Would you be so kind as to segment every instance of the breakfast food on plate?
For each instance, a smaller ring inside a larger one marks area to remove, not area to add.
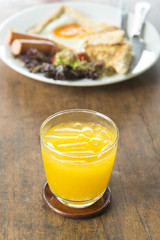
[[[103,23],[99,23],[92,20],[86,17],[77,11],[67,6],[60,6],[53,14],[42,21],[35,26],[31,28],[26,32],[31,33],[38,34],[41,36],[57,42],[57,44],[62,44],[68,48],[75,50],[82,47],[81,46],[85,37],[86,36],[104,31],[112,31],[120,28],[116,27],[107,25],[109,24]]]
[[[128,72],[132,58],[132,47],[129,41],[124,38],[124,31],[118,27],[109,25],[105,23],[100,23],[88,18],[72,8],[65,6],[60,6],[53,14],[34,26],[27,30],[27,33],[22,33],[16,32],[11,29],[8,32],[6,40],[8,44],[11,44],[11,50],[14,56],[19,56],[25,62],[25,66],[32,72],[43,72],[48,77],[61,80],[69,80],[85,78],[97,79],[103,76],[114,74],[124,74]],[[49,56],[53,56],[50,62],[48,62]],[[43,59],[47,59],[47,63]]]
[[[52,42],[41,40],[33,40],[21,39],[18,39],[14,40],[11,47],[11,51],[13,54],[13,55],[17,56],[21,54],[25,53],[31,48],[35,48],[40,51],[46,54],[47,55],[49,55],[54,56],[57,51],[57,45]]]
[[[96,79],[102,75],[105,71],[109,71],[109,69],[106,69],[104,64],[103,62],[89,61],[83,60],[82,55],[82,54],[78,55],[74,53],[69,50],[65,49],[64,50],[59,52],[52,58],[39,51],[36,49],[30,48],[24,55],[20,55],[20,59],[25,63],[25,67],[27,67],[28,68],[30,72],[37,73],[44,73],[46,77],[52,78],[56,80],[72,80],[85,78]]]
[[[105,45],[103,44],[99,44],[95,45],[94,42],[89,44],[86,44],[85,47],[84,47],[87,54],[91,59],[95,59],[98,61],[102,61],[102,59],[105,63],[106,67],[111,67],[119,74],[123,74],[127,72],[129,68],[132,57],[132,49],[131,44],[127,41],[122,41],[122,42],[118,44],[108,45],[110,44]]]
[[[8,44],[12,44],[13,41],[18,39],[22,39],[35,40],[43,40],[48,41],[48,39],[47,38],[43,38],[39,36],[36,34],[30,34],[18,32],[14,31],[13,28],[10,28],[8,32],[7,31],[6,39],[6,43]]]

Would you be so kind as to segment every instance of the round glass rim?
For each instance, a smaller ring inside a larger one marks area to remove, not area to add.
[[[76,158],[88,157],[92,157],[96,156],[100,154],[102,154],[110,150],[111,149],[117,144],[119,136],[119,131],[117,126],[112,119],[111,119],[107,116],[99,112],[93,110],[85,109],[67,109],[69,110],[65,110],[57,112],[51,115],[47,118],[45,119],[41,125],[40,130],[40,137],[41,141],[47,149],[48,149],[61,155],[68,157],[75,157],[75,154],[70,154],[66,152],[61,152],[57,150],[55,150],[51,145],[50,147],[44,139],[43,136],[43,127],[52,119],[57,116],[69,113],[79,112],[80,113],[90,113],[101,117],[105,119],[111,123],[114,127],[116,131],[116,137],[113,143],[108,147],[104,150],[94,153],[85,154],[82,156],[77,156],[76,154]]]

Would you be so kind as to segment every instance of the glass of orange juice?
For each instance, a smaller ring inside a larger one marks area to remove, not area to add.
[[[117,126],[110,118],[100,113],[91,110],[79,109],[70,109],[72,110],[67,110],[56,113],[46,119],[42,124],[40,130],[41,146],[43,162],[47,180],[51,191],[59,201],[68,206],[78,208],[83,208],[93,204],[102,197],[108,185],[115,159],[119,135]]]

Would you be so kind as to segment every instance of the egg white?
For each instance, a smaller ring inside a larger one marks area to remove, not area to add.
[[[63,37],[59,37],[54,34],[54,30],[59,27],[70,24],[77,22],[78,23],[81,25],[82,25],[78,19],[76,20],[74,19],[70,16],[65,13],[63,13],[60,17],[56,19],[47,25],[44,29],[40,34],[42,36],[56,42],[65,46],[71,49],[77,50],[77,49],[81,48],[81,46],[83,42],[83,38],[81,39],[78,38],[78,36],[67,38]]]

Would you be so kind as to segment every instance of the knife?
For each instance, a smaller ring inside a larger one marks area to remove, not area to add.
[[[121,0],[120,3],[120,8],[121,14],[120,25],[122,30],[124,30],[125,34],[123,35],[127,38],[128,38],[127,27],[128,16],[129,6],[129,0]]]
[[[142,39],[142,34],[146,17],[147,17],[147,13],[148,14],[151,7],[151,4],[147,2],[138,2],[135,7],[135,11],[134,24],[133,31],[130,40],[132,45],[133,51],[134,56],[133,57],[131,65],[130,70],[131,71],[135,68],[139,61],[142,55],[142,53],[144,49],[145,44],[143,38]]]

